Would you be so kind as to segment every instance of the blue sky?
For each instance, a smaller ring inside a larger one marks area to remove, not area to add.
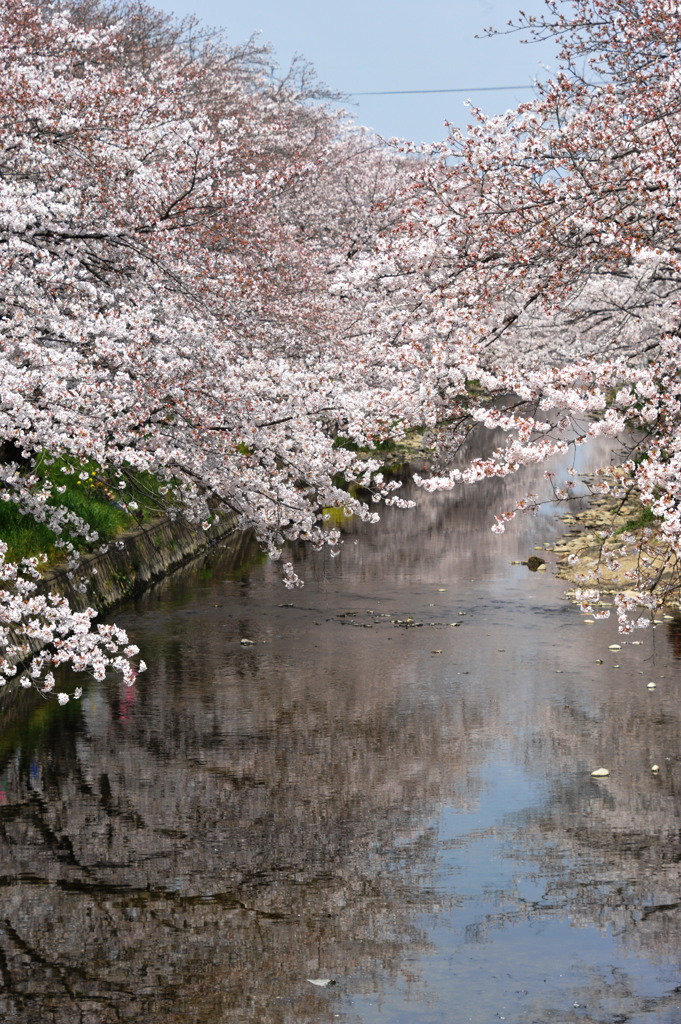
[[[542,0],[346,0],[341,4],[318,0],[253,0],[245,3],[226,0],[151,0],[153,5],[179,15],[194,14],[207,24],[224,28],[231,42],[242,42],[255,31],[261,31],[261,40],[272,43],[279,64],[286,67],[294,53],[300,53],[314,65],[320,78],[333,88],[348,93],[364,91],[463,88],[467,93],[402,96],[356,97],[349,108],[358,120],[386,137],[397,136],[418,141],[434,141],[445,137],[444,119],[463,127],[469,119],[463,102],[468,98],[488,113],[501,112],[532,96],[530,90],[517,88],[503,91],[480,91],[483,86],[530,86],[534,78],[546,76],[541,63],[552,65],[554,48],[548,44],[522,45],[518,35],[476,40],[475,35],[491,25],[502,28],[520,7],[530,14],[543,10]]]

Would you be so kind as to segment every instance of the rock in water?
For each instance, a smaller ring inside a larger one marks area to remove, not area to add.
[[[541,566],[545,565],[545,559],[534,555],[529,557],[526,564],[531,571],[535,572],[540,569]]]

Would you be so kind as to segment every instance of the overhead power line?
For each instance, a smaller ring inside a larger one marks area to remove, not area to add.
[[[514,91],[520,89],[535,89],[534,85],[525,85],[497,86],[462,88],[428,89],[405,90],[354,92],[347,94],[353,96],[378,96],[401,95],[428,94],[445,93],[473,93],[483,91]]]

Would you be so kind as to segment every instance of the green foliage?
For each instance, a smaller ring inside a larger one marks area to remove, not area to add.
[[[35,556],[42,552],[50,553],[54,551],[55,535],[45,526],[37,522],[29,516],[21,515],[13,503],[2,501],[0,505],[0,536],[8,546],[7,558],[11,561],[16,561],[21,558]]]
[[[339,434],[334,440],[334,448],[338,449],[342,449],[354,452],[367,451],[368,453],[369,448],[361,449],[357,443]]]
[[[372,450],[376,452],[393,452],[397,450],[398,446],[397,442],[391,438],[386,439],[375,443]]]
[[[397,451],[398,446],[397,442],[391,438],[376,441],[370,445],[361,446],[352,440],[339,434],[334,440],[334,448],[338,448],[371,456],[377,453]]]
[[[89,491],[85,489],[67,488],[66,492],[61,496],[61,503],[79,516],[97,531],[101,539],[108,539],[125,529],[134,525],[134,518],[122,509],[111,503],[104,494],[93,489]]]
[[[61,459],[52,460],[46,452],[38,458],[35,472],[41,481],[49,481],[55,490],[48,504],[63,506],[77,515],[98,534],[97,544],[109,541],[117,535],[159,515],[168,504],[168,499],[160,493],[161,486],[166,490],[167,486],[150,474],[135,472],[125,469],[117,473],[107,474],[95,463],[73,464]],[[57,538],[48,527],[29,516],[20,514],[12,501],[0,502],[0,536],[8,545],[7,558],[13,561],[45,552],[50,565],[62,558],[62,548],[56,545]],[[61,539],[71,541],[78,550],[86,551],[91,547],[81,536],[65,531]],[[123,499],[127,502],[134,500],[138,507],[134,515],[122,508]],[[125,481],[125,489],[120,489],[116,484]],[[88,473],[87,479],[80,479],[83,473]]]
[[[659,519],[652,511],[649,507],[642,507],[636,516],[628,520],[623,527],[617,529],[615,533],[633,532],[653,525],[659,523]]]

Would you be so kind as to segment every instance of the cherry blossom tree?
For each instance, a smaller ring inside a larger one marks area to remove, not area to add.
[[[0,382],[0,437],[10,455],[0,465],[3,497],[62,537],[66,528],[96,544],[97,536],[58,502],[58,490],[37,472],[38,464],[57,457],[76,474],[94,461],[131,511],[135,474],[148,471],[161,481],[170,514],[185,515],[207,528],[225,512],[236,514],[239,526],[252,528],[275,558],[292,538],[336,546],[338,534],[324,525],[323,507],[341,504],[367,520],[378,518],[370,506],[339,485],[354,479],[385,499],[395,487],[381,478],[379,465],[336,443],[339,434],[361,446],[399,419],[391,405],[395,379],[384,359],[353,329],[360,313],[330,287],[338,263],[371,242],[372,223],[389,224],[386,202],[400,161],[380,153],[375,139],[347,128],[305,66],[297,66],[281,81],[270,77],[266,53],[252,42],[234,50],[219,37],[175,24],[143,6],[59,5],[3,0],[0,4],[0,49],[4,71],[0,93],[3,133],[0,197]],[[74,616],[65,601],[40,597],[34,561],[19,567],[6,564],[0,618],[1,672],[10,677],[28,659],[28,678],[52,680],[50,665],[66,662],[101,673],[108,663],[122,669],[121,654],[135,655],[121,632],[89,628],[92,615]],[[72,542],[60,539],[73,570],[78,559]],[[34,642],[45,644],[49,654],[29,655]],[[287,563],[286,584],[301,582]]]
[[[681,53],[681,12],[671,0],[548,0],[545,17],[524,17],[509,29],[559,41],[559,69],[530,102],[495,118],[474,110],[475,123],[464,133],[452,128],[444,144],[413,150],[410,187],[403,195],[403,220],[381,237],[377,250],[346,271],[338,285],[350,300],[364,295],[370,330],[404,351],[419,351],[429,389],[426,423],[440,424],[432,438],[443,468],[423,485],[442,488],[487,475],[509,473],[597,435],[629,437],[622,474],[598,477],[596,488],[623,496],[634,488],[657,522],[657,530],[646,535],[631,588],[652,607],[671,593],[678,597],[681,532],[679,329],[679,170]],[[498,450],[462,472],[447,468],[471,421],[505,429],[510,440]],[[627,610],[636,606],[635,594],[620,599],[622,629],[627,627]],[[493,401],[482,405],[471,397],[471,380]],[[568,498],[571,488],[556,484],[555,497]],[[498,531],[518,509],[499,514]],[[662,572],[657,541],[664,547]],[[537,507],[534,497],[522,507]]]
[[[1,497],[52,529],[75,572],[74,532],[97,544],[94,532],[59,504],[58,488],[39,469],[52,458],[77,475],[96,463],[123,506],[134,511],[138,474],[153,473],[171,515],[183,514],[206,528],[229,512],[277,558],[291,539],[337,548],[339,536],[324,520],[324,507],[337,506],[375,522],[374,502],[402,500],[376,460],[355,451],[426,428],[434,470],[422,483],[430,489],[512,472],[595,436],[635,431],[619,477],[599,476],[594,489],[622,494],[634,486],[657,521],[668,568],[678,559],[680,541],[677,186],[679,20],[676,5],[662,0],[585,0],[547,5],[546,19],[525,19],[524,29],[561,40],[560,70],[530,102],[498,118],[478,118],[466,135],[453,130],[444,144],[402,154],[389,152],[367,133],[349,127],[304,64],[279,79],[272,75],[270,55],[253,41],[235,49],[191,22],[179,25],[143,5],[122,6],[89,0],[69,5],[0,0],[2,148],[0,152],[0,389]],[[0,600],[0,671],[8,678],[25,664],[26,679],[50,688],[59,663],[101,674],[111,665],[132,679],[134,651],[120,631],[98,627],[40,589],[37,561],[12,566],[3,548]],[[652,607],[676,583],[652,551],[642,550],[632,589]],[[452,459],[476,423],[505,430],[509,440],[486,458],[457,469]],[[530,497],[516,509],[499,510],[495,529],[537,502]],[[571,483],[553,482],[555,497],[569,497]],[[635,597],[620,599],[623,629]],[[300,584],[293,566],[285,564],[285,583]]]

